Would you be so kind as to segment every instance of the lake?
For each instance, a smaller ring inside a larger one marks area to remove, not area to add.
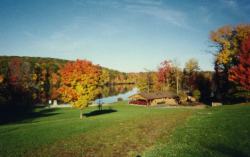
[[[105,103],[103,104],[117,102],[118,98],[121,98],[123,100],[128,100],[128,97],[138,92],[138,89],[134,86],[136,85],[116,85],[112,86],[107,86],[102,89],[102,98],[98,99],[95,100],[95,103]]]

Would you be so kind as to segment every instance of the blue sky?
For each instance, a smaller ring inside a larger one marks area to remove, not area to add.
[[[180,1],[160,0],[52,0],[0,0],[0,55],[36,56],[69,59],[74,60],[78,58],[83,59],[87,59],[97,64],[122,71],[129,72],[134,72],[143,71],[144,69],[155,70],[161,61],[168,59],[176,59],[182,67],[189,58],[198,58],[201,69],[206,70],[213,70],[213,56],[208,52],[212,51],[210,47],[209,32],[224,25],[233,25],[241,23],[250,23],[250,18],[249,14],[250,6],[250,1],[242,0],[184,0]]]

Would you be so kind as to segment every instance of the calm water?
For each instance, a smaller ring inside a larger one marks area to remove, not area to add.
[[[138,89],[133,85],[117,85],[110,87],[106,87],[104,88],[102,94],[103,92],[103,98],[99,99],[96,99],[95,102],[98,103],[100,102],[106,104],[106,103],[110,103],[117,102],[118,97],[119,98],[122,98],[124,100],[128,100],[128,97],[138,92]]]

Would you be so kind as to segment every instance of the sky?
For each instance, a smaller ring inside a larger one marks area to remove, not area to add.
[[[86,59],[91,61],[96,64],[125,72],[136,72],[148,70],[156,70],[159,65],[162,61],[171,59],[176,60],[182,68],[188,59],[193,58],[198,59],[201,70],[213,70],[213,55],[210,53],[214,51],[211,47],[212,43],[209,39],[210,32],[215,30],[224,25],[234,25],[242,23],[250,23],[250,15],[249,17],[250,4],[250,0],[184,0],[180,1],[168,0],[0,0],[0,55],[33,56],[59,58],[72,60],[81,59]]]

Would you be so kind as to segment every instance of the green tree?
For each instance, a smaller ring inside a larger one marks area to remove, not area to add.
[[[201,92],[197,89],[193,91],[192,94],[194,98],[195,98],[198,102],[201,96]]]

